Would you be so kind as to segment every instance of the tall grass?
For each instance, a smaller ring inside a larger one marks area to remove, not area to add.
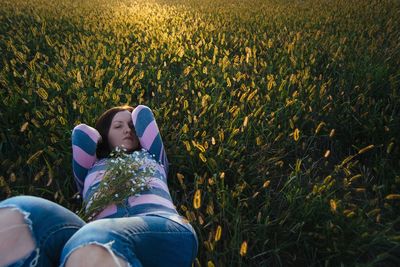
[[[395,0],[357,1],[323,0],[297,1],[159,0],[94,0],[90,1],[2,0],[0,11],[0,121],[0,182],[2,199],[12,195],[31,194],[51,199],[73,210],[80,206],[72,180],[70,135],[72,127],[80,122],[93,124],[96,117],[105,109],[120,104],[147,104],[154,110],[171,163],[169,185],[178,210],[190,220],[199,235],[198,266],[399,266],[400,149],[399,145],[400,115],[400,2]]]

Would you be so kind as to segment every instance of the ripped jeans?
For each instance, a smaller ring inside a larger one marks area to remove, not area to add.
[[[87,224],[74,213],[55,203],[41,198],[30,196],[16,196],[0,202],[0,209],[5,208],[16,209],[24,214],[25,222],[29,227],[35,244],[35,248],[30,255],[18,260],[7,267],[32,266],[48,267],[53,266],[64,266],[70,254],[75,250],[86,245],[95,244],[104,247],[113,257],[118,256],[125,260],[130,267],[154,266],[183,267],[191,265],[197,254],[198,243],[195,231],[180,215],[165,213],[141,215],[129,217],[100,219]],[[0,242],[7,242],[7,240],[2,240],[0,231]]]

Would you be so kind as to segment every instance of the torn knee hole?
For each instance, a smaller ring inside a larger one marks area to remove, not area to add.
[[[76,260],[80,261],[83,258],[93,258],[93,257],[98,259],[101,258],[105,259],[111,257],[113,263],[118,267],[127,266],[123,264],[124,260],[116,255],[111,249],[113,241],[109,243],[104,244],[98,243],[93,243],[87,244],[75,249],[71,254],[68,260],[67,261],[67,266],[73,266],[70,264],[76,261]]]
[[[0,233],[2,232],[9,231],[18,227],[20,231],[22,227],[23,228],[26,228],[30,230],[31,228],[30,221],[26,219],[29,215],[15,208],[0,208]]]
[[[35,242],[32,235],[31,230],[31,224],[29,219],[27,219],[28,214],[15,208],[0,208],[0,259],[1,257],[0,264],[1,266],[6,265],[24,257],[28,256],[35,248]]]

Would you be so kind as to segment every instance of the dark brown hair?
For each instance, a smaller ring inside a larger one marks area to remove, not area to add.
[[[108,157],[111,152],[109,143],[108,139],[108,135],[112,120],[114,117],[118,112],[128,110],[126,111],[132,112],[134,108],[130,106],[117,106],[119,107],[114,107],[107,110],[98,118],[96,122],[95,127],[101,135],[102,139],[97,145],[97,147],[96,154],[98,158],[104,158]]]

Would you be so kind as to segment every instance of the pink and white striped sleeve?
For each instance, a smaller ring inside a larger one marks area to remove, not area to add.
[[[73,168],[73,172],[76,184],[80,193],[82,194],[83,187],[85,178],[86,178],[88,171],[93,165],[97,159],[96,154],[97,143],[101,136],[96,129],[89,126],[85,124],[79,124],[73,129],[72,136]]]
[[[154,155],[155,159],[162,165],[164,169],[166,174],[168,174],[169,165],[166,153],[159,130],[152,111],[150,108],[144,105],[139,105],[133,110],[132,115],[132,119],[135,129],[137,135],[141,144],[142,148],[146,149],[150,154]]]

